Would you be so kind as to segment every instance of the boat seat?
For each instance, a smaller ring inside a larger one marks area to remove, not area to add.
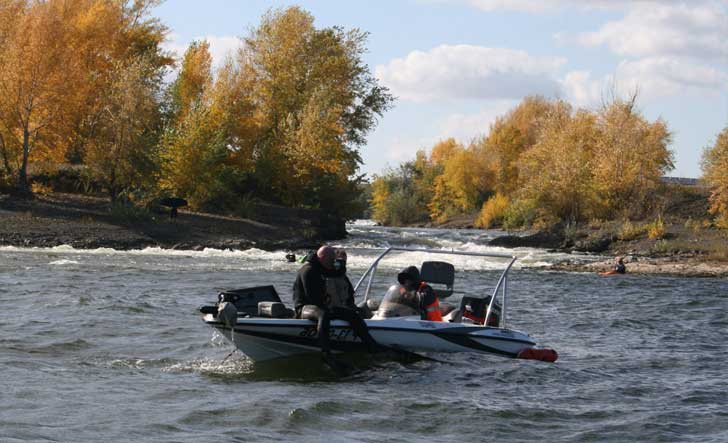
[[[455,270],[453,265],[447,262],[435,261],[427,261],[422,263],[420,273],[420,279],[430,284],[443,285],[445,288],[432,286],[436,296],[441,299],[449,297],[453,294],[453,287],[455,275]]]
[[[450,313],[445,321],[454,322],[462,322],[463,317],[467,318],[478,324],[483,324],[487,309],[491,299],[491,295],[483,298],[463,296],[459,308]],[[496,327],[500,327],[501,308],[497,301],[493,306],[490,320],[488,326]]]
[[[294,316],[292,310],[285,307],[285,305],[281,302],[276,302],[264,301],[258,303],[258,311],[257,313],[258,317],[271,318],[291,318]]]

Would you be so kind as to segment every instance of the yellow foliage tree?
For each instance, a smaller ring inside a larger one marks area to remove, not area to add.
[[[488,158],[476,145],[465,148],[453,149],[444,161],[442,174],[437,177],[434,182],[434,192],[429,206],[431,218],[441,221],[452,215],[469,212],[478,208],[485,196],[493,191],[495,184],[495,175]]]
[[[389,225],[392,221],[389,204],[390,197],[391,193],[388,185],[385,179],[379,176],[375,176],[371,184],[372,190],[372,197],[370,203],[372,211],[372,218],[381,223]]]
[[[714,145],[704,151],[702,161],[703,179],[711,189],[710,204],[710,212],[718,217],[718,225],[728,229],[728,126],[718,135]]]
[[[437,142],[431,150],[429,161],[433,164],[442,165],[451,157],[456,153],[462,151],[463,147],[453,138],[448,138],[448,139]]]
[[[206,41],[195,41],[190,44],[183,57],[180,72],[178,76],[171,87],[172,95],[172,104],[173,108],[172,113],[178,118],[183,118],[194,106],[200,106],[206,91],[211,87],[212,81],[212,59],[209,49],[209,43]]]
[[[671,135],[665,122],[661,120],[650,123],[635,110],[636,94],[630,100],[615,100],[601,109],[598,114],[598,122],[600,136],[595,147],[593,167],[595,186],[602,200],[604,215],[611,216],[626,212],[635,214],[643,210],[647,199],[660,183],[660,177],[673,168],[673,153],[667,148],[671,140]]]
[[[491,126],[488,136],[476,142],[483,152],[491,158],[492,168],[496,174],[496,190],[505,195],[512,195],[518,187],[519,173],[517,162],[520,156],[534,145],[538,140],[544,121],[554,112],[558,112],[558,102],[551,102],[540,96],[530,96],[523,99],[521,103],[503,116],[498,118]]]
[[[105,94],[113,80],[117,64],[144,56],[156,69],[154,77],[161,82],[158,72],[173,61],[159,49],[167,29],[156,20],[146,18],[150,8],[159,2],[155,0],[69,0],[21,1],[3,0],[0,4],[0,130],[3,139],[0,143],[3,154],[5,170],[14,169],[20,189],[28,190],[27,169],[30,162],[49,161],[56,164],[64,161],[70,154],[82,160],[85,144],[99,132],[105,107]]]
[[[535,202],[542,221],[549,224],[561,220],[571,222],[577,222],[589,216],[596,202],[592,176],[593,155],[599,136],[595,115],[586,111],[578,111],[572,118],[569,106],[562,102],[559,112],[553,113],[545,125],[539,142],[522,156],[519,163],[523,184],[518,196],[523,200]]]
[[[60,117],[70,92],[66,81],[65,69],[58,69],[59,66],[73,66],[70,62],[72,51],[69,44],[69,29],[64,20],[64,11],[59,2],[26,3],[17,9],[18,3],[11,2],[12,10],[2,15],[10,14],[14,24],[3,26],[3,45],[0,49],[0,117],[6,154],[17,154],[20,158],[12,161],[17,164],[17,184],[22,191],[28,192],[27,167],[32,155],[41,155],[43,149],[49,146],[42,141],[49,136],[46,129]],[[8,158],[7,167],[12,162]],[[7,149],[8,145],[16,149]]]
[[[376,117],[385,111],[393,99],[384,87],[379,86],[361,59],[367,34],[356,29],[348,31],[338,28],[316,29],[310,14],[297,7],[269,11],[259,24],[244,41],[245,45],[238,58],[240,73],[252,87],[250,100],[257,105],[254,120],[259,125],[252,155],[255,160],[255,174],[261,185],[287,204],[327,207],[335,211],[342,198],[319,199],[334,194],[362,162],[357,151],[376,122]]]
[[[476,227],[488,229],[493,227],[501,223],[508,209],[509,201],[507,197],[501,194],[497,193],[485,202],[482,207],[478,217],[475,221],[475,225]]]

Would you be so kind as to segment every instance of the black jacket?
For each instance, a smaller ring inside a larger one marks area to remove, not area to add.
[[[294,307],[298,315],[303,305],[315,305],[321,307],[325,307],[324,298],[326,291],[326,285],[325,281],[324,270],[316,255],[311,255],[306,262],[299,270],[293,286],[293,295]]]

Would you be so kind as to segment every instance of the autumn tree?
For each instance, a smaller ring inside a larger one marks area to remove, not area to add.
[[[402,164],[399,168],[390,170],[380,176],[375,176],[372,185],[372,217],[382,224],[400,226],[427,220],[428,213],[427,204],[429,198],[418,185],[418,176],[421,172],[416,169],[415,161]]]
[[[227,75],[219,78],[217,84],[213,83],[212,61],[208,42],[192,42],[185,53],[177,79],[170,85],[168,93],[172,111],[161,145],[161,171],[160,188],[172,194],[185,197],[194,209],[234,209],[235,175],[244,171],[232,167],[231,158],[233,154],[231,128],[229,124],[231,109],[226,109],[227,103],[220,88],[224,88],[226,93],[235,93],[228,85],[220,83],[230,81]]]
[[[160,80],[155,67],[148,59],[141,57],[124,63],[119,62],[112,74],[112,81],[102,103],[101,121],[97,133],[89,147],[86,160],[93,178],[104,184],[114,202],[123,191],[132,191],[152,185],[156,177],[157,161],[155,149],[160,129],[159,105],[158,101]]]
[[[297,7],[268,11],[261,22],[244,41],[244,46],[239,55],[240,73],[252,88],[250,100],[256,104],[255,118],[258,128],[252,156],[255,160],[255,174],[260,185],[286,204],[319,206],[338,211],[337,205],[347,198],[336,192],[354,174],[361,162],[359,150],[376,121],[390,105],[393,99],[384,87],[380,86],[362,60],[367,34],[357,29],[346,31],[338,27],[316,29],[312,15]]]
[[[714,145],[704,151],[702,160],[703,180],[711,187],[710,204],[710,212],[718,217],[718,226],[728,228],[728,126],[718,136]]]
[[[538,142],[543,124],[554,110],[556,103],[539,96],[527,96],[516,107],[497,119],[491,126],[487,136],[476,141],[482,152],[487,153],[492,160],[492,168],[496,174],[496,190],[504,195],[512,195],[519,186],[518,158]]]
[[[3,154],[5,170],[13,169],[19,188],[28,191],[27,171],[29,163],[46,160],[58,164],[71,156],[82,160],[85,143],[95,136],[105,106],[102,102],[118,63],[144,56],[158,71],[171,63],[171,59],[164,54],[159,45],[163,42],[166,30],[157,20],[147,18],[149,8],[157,4],[156,0],[117,1],[97,0],[75,0],[17,1],[3,0],[0,9],[2,17],[0,55],[0,130],[3,140],[0,144]]]
[[[209,49],[209,43],[205,40],[192,42],[183,56],[179,74],[169,88],[170,111],[173,123],[176,118],[183,118],[193,108],[202,105],[203,96],[211,88],[213,79],[212,68],[212,59]]]
[[[523,177],[522,186],[517,194],[519,199],[534,202],[542,222],[550,224],[560,221],[574,223],[590,216],[595,206],[596,196],[593,186],[592,174],[594,161],[594,153],[599,134],[594,114],[581,110],[572,116],[570,106],[561,102],[558,112],[552,114],[545,126],[539,142],[519,159],[519,168]]]
[[[442,165],[442,173],[434,181],[434,191],[428,206],[430,210],[430,218],[441,221],[451,216],[458,214],[467,213],[477,210],[485,199],[493,192],[495,185],[495,176],[490,157],[478,145],[472,145],[466,148],[453,149]]]
[[[64,103],[69,93],[65,83],[64,70],[57,67],[70,65],[71,53],[68,38],[68,28],[64,22],[64,11],[60,2],[26,3],[9,2],[10,11],[4,9],[3,16],[9,15],[13,23],[3,25],[3,44],[0,48],[0,119],[3,137],[2,147],[7,171],[14,162],[17,166],[17,185],[21,191],[28,192],[29,188],[27,176],[28,163],[31,156],[44,147],[43,139],[48,137],[47,128],[61,116]],[[13,154],[19,155],[19,159],[10,159]]]
[[[638,214],[645,209],[645,203],[659,185],[660,179],[665,173],[673,168],[673,155],[668,147],[671,142],[671,135],[665,122],[660,119],[654,122],[647,121],[636,109],[636,94],[627,100],[617,99],[606,105],[598,112],[598,123],[600,130],[600,135],[594,154],[594,174],[595,186],[603,201],[605,214],[609,216]]]

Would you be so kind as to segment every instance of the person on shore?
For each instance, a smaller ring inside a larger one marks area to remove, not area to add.
[[[322,246],[316,253],[309,255],[306,262],[299,270],[293,289],[294,308],[296,313],[296,318],[302,318],[317,321],[317,330],[324,361],[337,371],[342,365],[331,356],[331,348],[329,336],[330,323],[331,319],[339,319],[349,322],[353,331],[367,346],[369,352],[376,352],[377,344],[371,336],[365,323],[356,310],[337,306],[331,307],[327,302],[327,277],[339,278],[346,272],[344,267],[343,272],[335,270],[336,252],[331,246]],[[351,295],[353,299],[353,289]]]
[[[612,270],[600,273],[600,275],[605,276],[620,274],[625,274],[626,272],[626,267],[624,261],[622,257],[619,257],[616,262]]]

